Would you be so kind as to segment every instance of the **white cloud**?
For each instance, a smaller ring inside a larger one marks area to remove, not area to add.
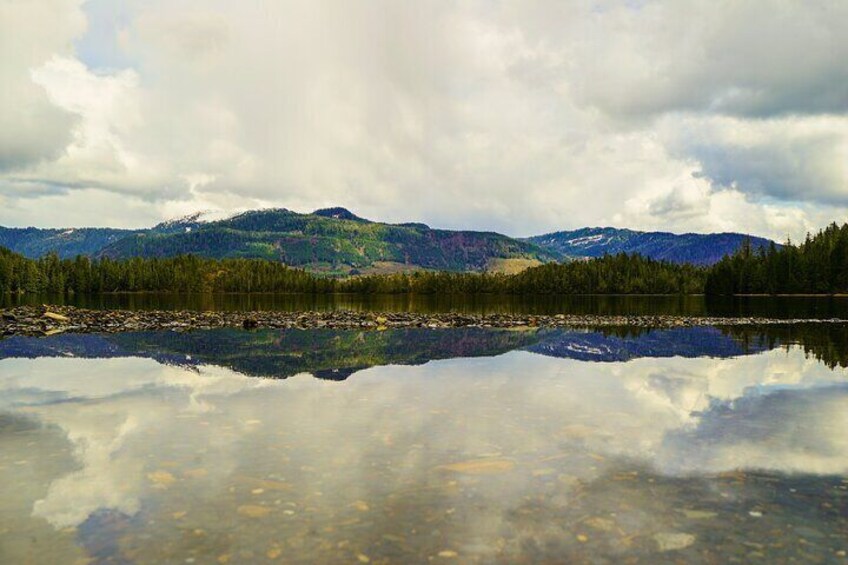
[[[160,189],[169,179],[154,160],[128,149],[127,142],[142,122],[138,97],[138,76],[135,71],[126,70],[103,76],[97,76],[76,59],[53,57],[42,66],[31,71],[33,82],[44,88],[52,102],[58,107],[78,117],[71,141],[60,158],[48,163],[43,163],[18,173],[16,180],[35,181],[49,184],[132,192],[150,197],[157,193],[161,195]]]
[[[593,2],[587,13],[569,9],[572,22],[565,34],[555,32],[560,19],[552,18],[542,24],[550,6],[530,10],[533,23],[553,42],[560,36],[573,55],[569,60],[572,89],[581,102],[617,116],[635,119],[680,110],[748,116],[760,116],[805,113],[842,113],[848,110],[848,71],[842,63],[848,55],[848,41],[842,29],[848,17],[848,5],[840,1],[820,0],[809,2],[715,2],[711,0],[678,1],[666,0],[635,5],[631,2]]]
[[[0,172],[4,172],[46,159],[58,157],[70,139],[70,130],[74,121],[72,115],[51,104],[43,88],[31,81],[29,71],[43,64],[53,56],[71,52],[71,40],[85,30],[85,19],[79,8],[79,1],[49,0],[34,2],[3,0],[0,4],[0,61]]]
[[[748,194],[763,195],[786,201],[807,201],[845,206],[848,202],[848,115],[840,116],[788,117],[763,120],[746,120],[729,117],[690,118],[662,124],[671,146],[680,153],[691,156],[698,161],[703,175],[718,187],[737,187]]]
[[[13,88],[4,91],[0,133],[0,200],[20,213],[0,212],[0,223],[20,225],[23,217],[38,222],[40,193],[53,192],[67,203],[68,221],[97,222],[79,194],[92,189],[122,194],[132,205],[116,221],[125,226],[197,209],[278,205],[300,210],[342,204],[365,216],[396,221],[421,220],[437,226],[486,228],[521,235],[584,225],[615,224],[644,229],[755,231],[775,238],[798,237],[848,209],[846,114],[848,110],[848,42],[841,31],[848,20],[848,8],[840,2],[777,3],[581,2],[428,3],[295,1],[237,4],[222,1],[128,2],[110,32],[102,30],[112,8],[92,1],[84,15],[73,2],[7,3],[2,8],[14,16],[10,42],[30,46],[9,49],[0,70]],[[26,98],[42,119],[24,123],[12,108]],[[22,32],[68,24],[56,38]],[[125,62],[126,68],[92,68],[101,60]],[[85,15],[98,26],[85,36]],[[74,39],[86,47],[74,54]]]

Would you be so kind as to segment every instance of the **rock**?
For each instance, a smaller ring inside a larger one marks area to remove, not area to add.
[[[558,314],[549,316],[514,314],[423,314],[408,312],[386,314],[378,313],[342,311],[318,312],[242,312],[150,311],[92,310],[70,307],[55,308],[52,312],[45,307],[25,306],[0,310],[0,335],[42,335],[60,325],[65,331],[109,333],[131,331],[152,331],[168,329],[179,331],[228,327],[257,328],[316,328],[355,329],[383,331],[390,328],[430,328],[436,330],[441,328],[462,327],[522,328],[526,331],[547,327],[600,328],[618,326],[665,328],[704,326],[788,325],[804,322],[812,323],[845,324],[848,320],[833,319],[829,320],[799,319],[686,317],[678,316],[623,316]],[[72,318],[74,326],[68,325]]]
[[[43,314],[42,318],[45,318],[60,322],[69,322],[70,318],[60,314],[48,311]]]
[[[477,459],[451,464],[443,465],[436,468],[440,470],[454,472],[464,474],[480,475],[501,473],[511,471],[515,465],[514,461],[507,459]]]
[[[584,523],[589,526],[597,530],[604,531],[611,531],[615,528],[616,524],[614,520],[608,518],[600,517],[591,517],[586,519]]]
[[[158,470],[147,474],[148,479],[157,486],[163,487],[167,487],[174,483],[177,480],[175,478],[170,472],[162,470]]]
[[[271,513],[271,508],[266,507],[257,505],[242,505],[237,508],[237,513],[242,516],[253,518],[262,518],[266,516]]]
[[[695,536],[687,533],[671,532],[662,532],[656,534],[653,536],[658,546],[659,551],[663,552],[683,549],[692,545],[695,541]]]
[[[694,510],[684,509],[682,511],[686,518],[691,519],[710,519],[716,517],[718,514],[715,512],[698,510]]]

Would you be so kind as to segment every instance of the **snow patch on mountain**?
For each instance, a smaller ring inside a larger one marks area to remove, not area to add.
[[[596,244],[597,245],[605,243],[609,238],[603,234],[598,234],[596,235],[586,236],[572,239],[567,241],[568,244],[575,246],[584,246],[592,244]]]
[[[238,215],[241,211],[235,212],[231,210],[201,210],[179,217],[164,221],[157,225],[154,229],[170,229],[184,227],[186,232],[190,232],[193,226],[211,223],[230,219]]]

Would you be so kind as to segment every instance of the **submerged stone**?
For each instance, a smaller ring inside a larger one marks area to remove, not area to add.
[[[239,515],[251,518],[261,518],[265,517],[271,513],[271,508],[266,507],[257,505],[242,505],[237,508],[237,512]]]
[[[511,471],[515,465],[514,461],[507,459],[479,459],[438,466],[439,470],[454,472],[464,474],[480,475],[501,473]]]
[[[657,544],[659,551],[663,552],[683,549],[692,545],[695,541],[695,536],[687,533],[671,532],[662,532],[654,535],[653,537]]]

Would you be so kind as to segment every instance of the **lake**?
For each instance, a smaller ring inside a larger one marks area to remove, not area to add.
[[[848,319],[848,297],[817,296],[747,297],[579,295],[545,296],[487,295],[389,295],[236,293],[220,294],[117,293],[90,295],[46,295],[32,294],[18,295],[0,294],[0,307],[49,304],[65,305],[94,309],[255,311],[325,311],[336,310],[431,313],[452,312],[471,314],[523,314],[546,315],[558,314],[593,315],[660,315],[726,317],[766,317],[788,319],[822,319],[833,318]]]
[[[0,563],[608,563],[845,562],[848,540],[848,332],[844,326],[801,325],[766,328],[719,328],[568,330],[417,329],[378,331],[292,330],[165,332],[6,338],[0,345]]]

